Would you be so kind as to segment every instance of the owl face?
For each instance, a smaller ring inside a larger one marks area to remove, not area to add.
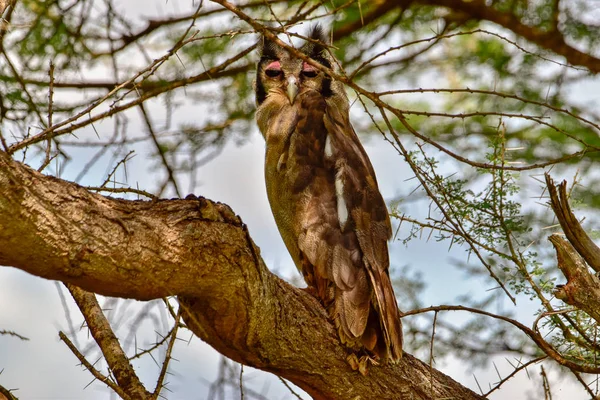
[[[290,104],[294,104],[297,95],[306,91],[313,90],[320,92],[325,97],[332,96],[332,80],[328,75],[301,59],[296,57],[276,44],[263,38],[261,49],[261,58],[258,64],[256,82],[256,102],[259,107],[268,96],[276,93],[287,97]],[[326,67],[331,68],[333,60],[323,45],[307,42],[299,51]],[[317,26],[312,31],[308,37],[326,44],[326,38],[321,28]]]

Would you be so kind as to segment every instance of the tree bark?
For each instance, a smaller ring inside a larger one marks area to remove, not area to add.
[[[549,239],[554,246],[557,256],[557,265],[567,280],[566,284],[556,286],[554,293],[556,297],[566,303],[584,311],[600,324],[600,280],[597,274],[600,273],[600,249],[585,231],[569,206],[566,180],[562,182],[557,186],[546,172],[545,177],[550,197],[550,204],[564,232],[565,240],[563,236],[556,234],[551,235]],[[591,272],[590,267],[597,273]]]
[[[434,399],[445,398],[478,399],[483,398],[445,375],[406,353],[397,365],[371,366],[367,377],[351,370],[345,360],[346,354],[323,308],[312,296],[291,286],[268,271],[242,220],[226,205],[201,198],[184,200],[130,201],[109,198],[94,194],[75,184],[41,174],[14,160],[0,150],[0,265],[12,266],[44,278],[63,281],[98,294],[141,300],[147,300],[174,295],[178,296],[187,326],[200,338],[231,359],[278,375],[293,382],[317,399]]]
[[[557,285],[553,292],[556,297],[566,303],[584,311],[600,324],[600,279],[589,271],[588,267],[583,259],[571,244],[561,236],[557,234],[553,234],[549,238],[556,250],[558,267],[567,279],[567,284]]]

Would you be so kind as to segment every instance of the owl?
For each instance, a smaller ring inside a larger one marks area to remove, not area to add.
[[[268,198],[277,226],[289,252],[308,285],[308,291],[318,298],[335,324],[341,341],[349,350],[348,360],[353,368],[365,374],[368,362],[397,361],[402,356],[402,334],[398,308],[388,271],[389,259],[387,243],[392,232],[386,205],[379,191],[373,167],[350,122],[348,99],[342,84],[273,42],[263,38],[259,47],[261,57],[257,66],[255,90],[257,108],[256,121],[266,141],[265,174]],[[308,36],[314,41],[307,41],[299,51],[321,65],[335,70],[337,62],[326,48],[327,39],[322,29],[317,25]]]

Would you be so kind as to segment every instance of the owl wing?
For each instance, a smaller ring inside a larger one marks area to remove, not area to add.
[[[312,118],[310,132],[321,132],[313,140],[314,145],[321,145],[322,164],[326,172],[327,182],[322,182],[329,188],[315,191],[314,204],[309,210],[318,210],[314,218],[305,219],[303,231],[298,238],[298,247],[314,267],[316,275],[334,283],[333,294],[334,317],[341,333],[346,336],[349,343],[358,338],[370,351],[377,347],[384,357],[389,348],[393,360],[400,358],[402,344],[399,314],[388,271],[389,259],[387,244],[392,232],[387,208],[378,188],[373,168],[364,149],[350,123],[348,113],[340,110],[333,104],[317,98],[311,100],[309,95],[304,101],[301,113],[306,112],[308,117]],[[298,132],[305,140],[309,140],[309,129],[302,130],[302,115],[298,127]]]
[[[398,359],[401,353],[402,339],[398,307],[389,275],[389,256],[387,242],[392,236],[391,224],[385,202],[379,191],[373,167],[351,124],[347,113],[341,113],[335,106],[330,106],[326,114],[325,125],[329,135],[336,162],[336,180],[341,180],[344,189],[340,194],[352,220],[352,227],[357,237],[363,256],[363,261],[374,295],[374,304],[383,328],[384,339],[393,359]]]

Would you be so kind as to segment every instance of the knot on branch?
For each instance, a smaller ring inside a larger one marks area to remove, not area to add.
[[[205,220],[217,222],[224,222],[236,226],[242,226],[241,218],[235,214],[231,207],[226,204],[219,202],[209,200],[201,196],[197,196],[193,194],[190,194],[185,197],[185,201],[197,201],[199,210],[201,215]]]

